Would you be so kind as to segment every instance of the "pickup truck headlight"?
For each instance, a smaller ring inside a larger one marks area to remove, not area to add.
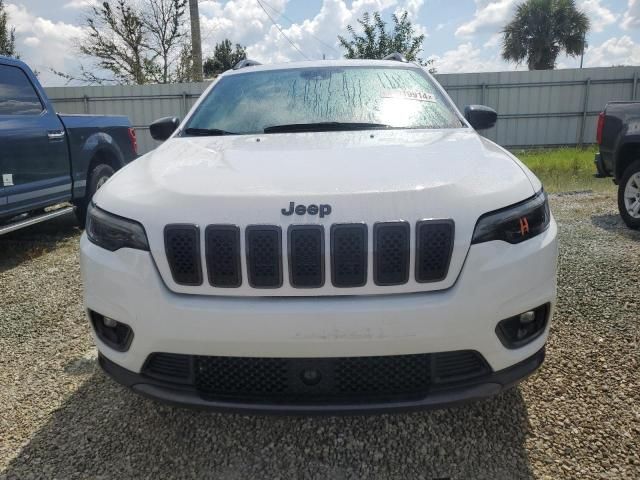
[[[520,243],[545,231],[549,226],[551,217],[546,193],[542,190],[533,197],[514,205],[482,215],[476,225],[472,240],[472,244],[480,243],[495,240],[502,240],[512,244]]]
[[[90,241],[95,244],[110,251],[115,251],[121,248],[130,248],[148,251],[149,247],[144,227],[138,222],[108,213],[91,203],[88,209],[86,228],[86,232]]]

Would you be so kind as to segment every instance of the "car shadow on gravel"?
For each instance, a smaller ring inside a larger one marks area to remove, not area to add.
[[[524,445],[525,436],[529,428],[526,407],[519,389],[513,389],[492,399],[450,409],[395,415],[348,417],[270,417],[229,415],[171,407],[143,398],[116,384],[100,372],[96,372],[57,410],[0,475],[2,479],[37,478],[203,478],[230,479],[257,478],[408,478],[437,479],[460,478],[524,479],[533,478]]]
[[[62,242],[80,234],[81,230],[78,226],[76,218],[73,214],[68,214],[50,221],[41,223],[0,236],[0,273],[13,268],[25,261],[38,257],[45,253],[54,249]]]
[[[640,231],[633,230],[628,228],[620,216],[616,214],[603,214],[601,215],[595,215],[591,216],[591,220],[594,226],[613,233],[619,234],[625,237],[633,240],[640,241]]]

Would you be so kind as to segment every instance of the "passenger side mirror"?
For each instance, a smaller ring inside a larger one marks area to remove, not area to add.
[[[163,117],[153,122],[150,126],[150,133],[153,139],[163,141],[170,137],[173,132],[177,129],[180,123],[180,119],[176,117]]]
[[[464,114],[465,118],[475,130],[483,130],[488,129],[494,126],[497,120],[497,112],[489,107],[481,105],[470,105],[465,107]]]

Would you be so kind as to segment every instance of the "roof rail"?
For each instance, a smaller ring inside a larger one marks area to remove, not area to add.
[[[389,60],[402,62],[407,63],[407,59],[401,54],[397,52],[394,52],[384,57],[383,60]]]
[[[261,63],[254,60],[248,59],[243,59],[238,62],[233,66],[233,70],[236,70],[248,67],[254,66],[261,65]]]

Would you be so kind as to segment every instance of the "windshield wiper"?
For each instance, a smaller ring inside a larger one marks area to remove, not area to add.
[[[356,122],[317,122],[315,123],[291,124],[277,125],[264,128],[264,133],[279,133],[302,132],[340,131],[360,130],[379,129],[384,129],[391,128],[389,125],[376,123]]]
[[[187,128],[183,131],[186,135],[197,136],[211,136],[232,135],[237,135],[237,133],[227,131],[219,129],[199,128]]]

